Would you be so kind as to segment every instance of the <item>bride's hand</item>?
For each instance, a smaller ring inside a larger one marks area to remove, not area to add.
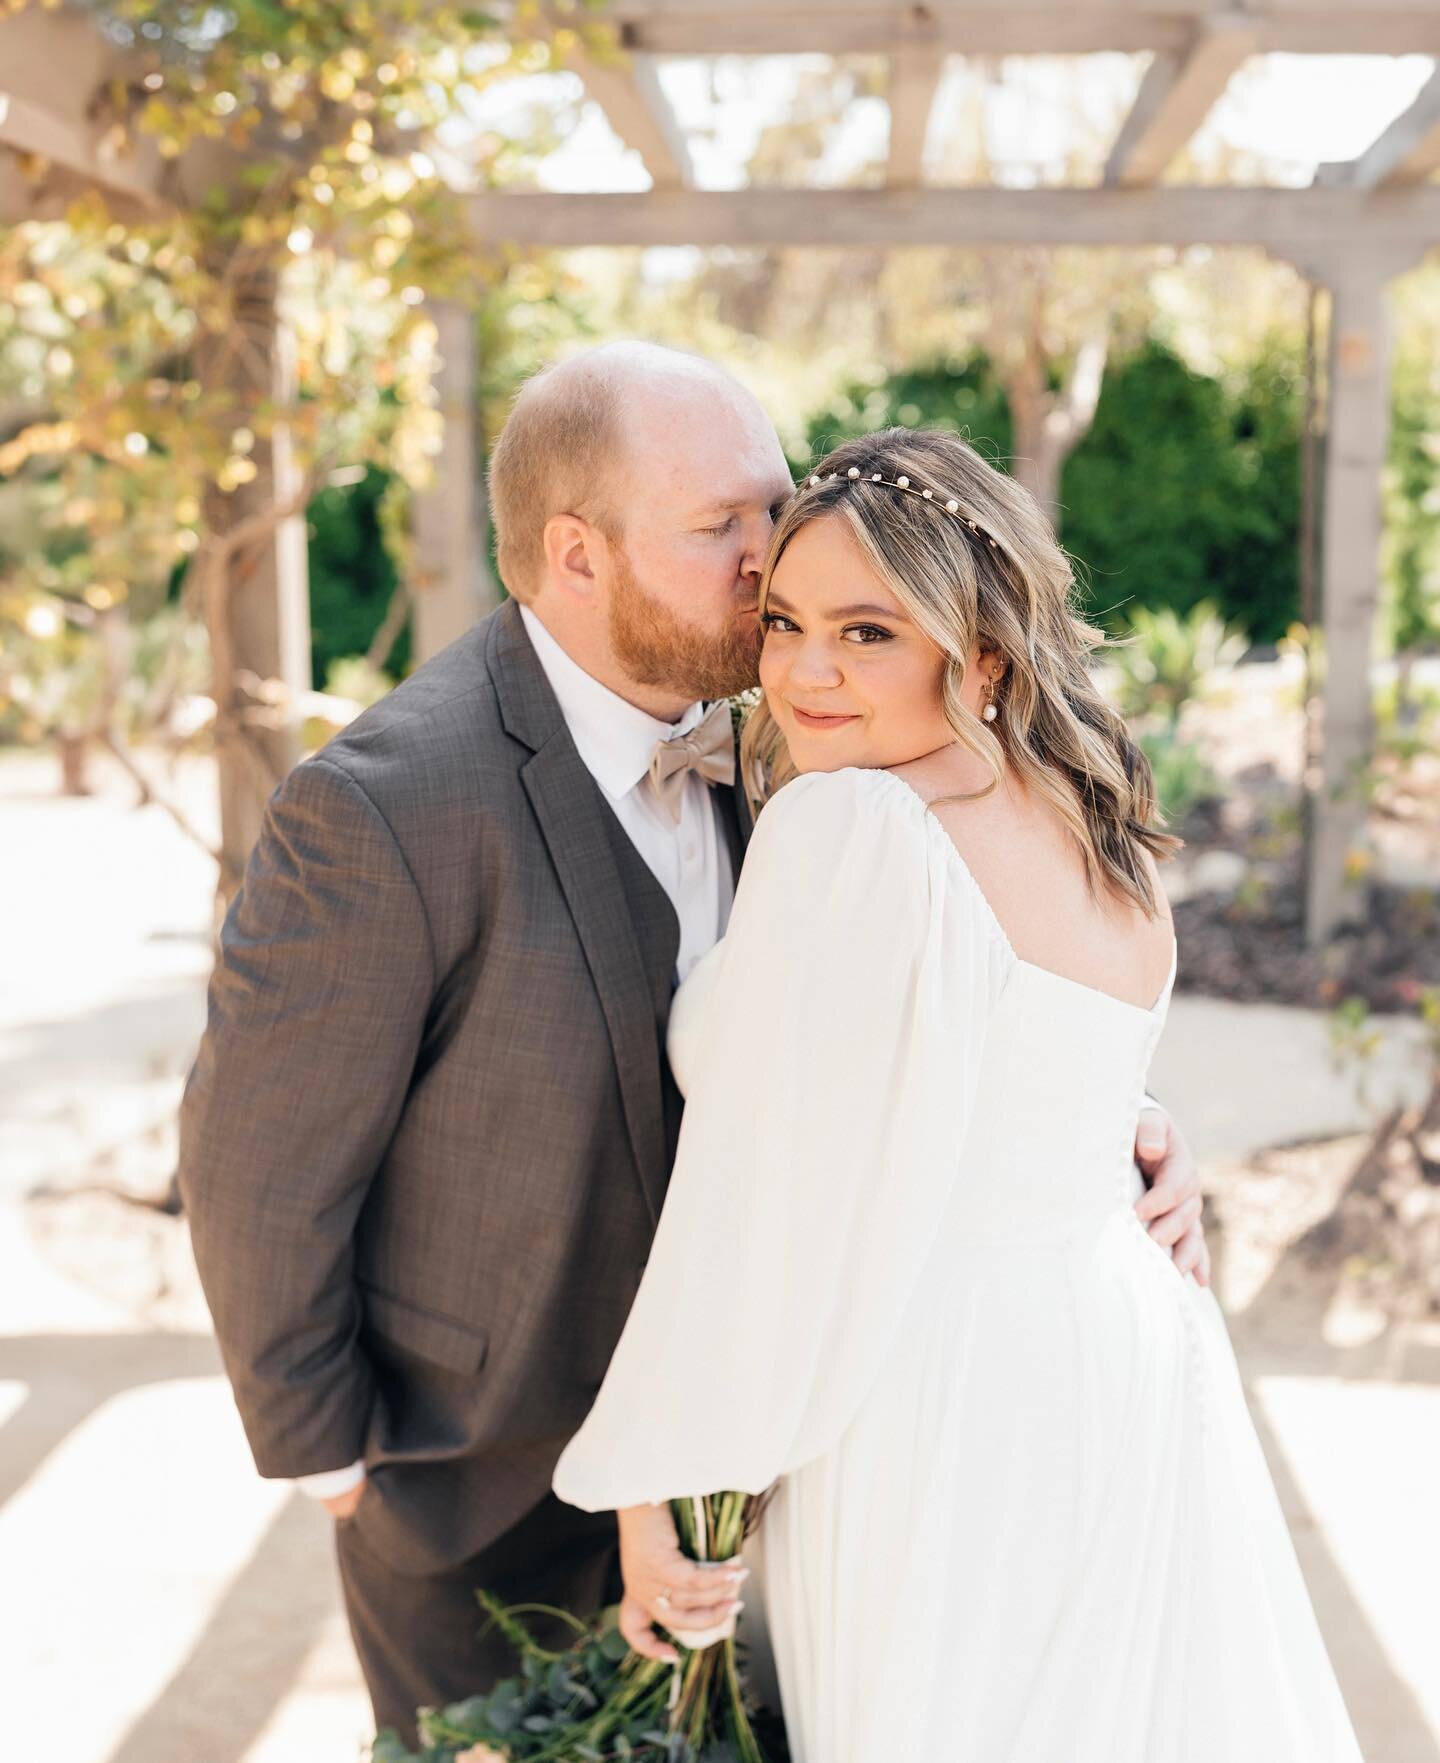
[[[653,1632],[652,1624],[660,1624],[684,1641],[689,1633],[725,1626],[739,1609],[738,1590],[749,1570],[736,1558],[724,1563],[699,1563],[683,1554],[668,1504],[630,1507],[618,1513],[622,1573],[625,1590],[619,1617],[620,1631],[632,1648],[646,1658],[675,1663],[680,1655]]]

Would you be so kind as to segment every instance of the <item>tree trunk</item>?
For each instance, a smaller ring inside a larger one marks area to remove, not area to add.
[[[67,797],[86,797],[93,794],[89,776],[90,740],[87,734],[68,734],[63,732],[56,735],[56,744],[61,770],[61,793]]]
[[[210,635],[221,824],[219,893],[224,907],[237,891],[269,797],[299,756],[297,695],[310,685],[310,641],[304,516],[286,511],[299,489],[284,423],[276,423],[273,440],[259,433],[248,456],[258,470],[250,482],[227,492],[212,484],[203,499],[207,541],[193,566],[203,571],[200,594]],[[275,312],[276,276],[263,262],[236,277],[234,333],[209,340],[198,354],[199,377],[212,389],[241,386],[236,409],[271,402],[282,410],[294,400],[293,373]]]
[[[1023,416],[1012,399],[1011,407],[1013,443],[1012,474],[1019,483],[1032,494],[1052,524],[1058,526],[1058,512],[1060,473],[1068,449],[1062,450],[1057,444],[1043,409],[1024,408]]]

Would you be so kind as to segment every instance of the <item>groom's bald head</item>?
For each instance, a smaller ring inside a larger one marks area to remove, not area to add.
[[[616,341],[594,347],[535,374],[522,388],[493,449],[489,474],[491,514],[496,531],[499,572],[509,594],[523,602],[535,596],[544,566],[544,530],[555,515],[578,514],[618,544],[621,539],[628,478],[645,465],[645,451],[678,420],[704,421],[706,412],[760,411],[752,395],[718,365],[682,350],[642,341]]]

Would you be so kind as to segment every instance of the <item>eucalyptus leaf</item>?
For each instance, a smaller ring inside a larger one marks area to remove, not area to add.
[[[522,1696],[518,1685],[514,1679],[508,1679],[501,1682],[486,1700],[486,1717],[492,1730],[500,1736],[513,1731],[518,1724],[522,1709]]]
[[[606,1657],[617,1662],[623,1661],[630,1651],[629,1643],[618,1630],[608,1630],[602,1638],[600,1645]]]

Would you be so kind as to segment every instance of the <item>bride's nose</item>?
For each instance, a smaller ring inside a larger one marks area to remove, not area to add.
[[[828,645],[817,641],[807,641],[802,643],[792,660],[790,671],[791,682],[813,688],[835,687],[843,683],[843,672]]]

